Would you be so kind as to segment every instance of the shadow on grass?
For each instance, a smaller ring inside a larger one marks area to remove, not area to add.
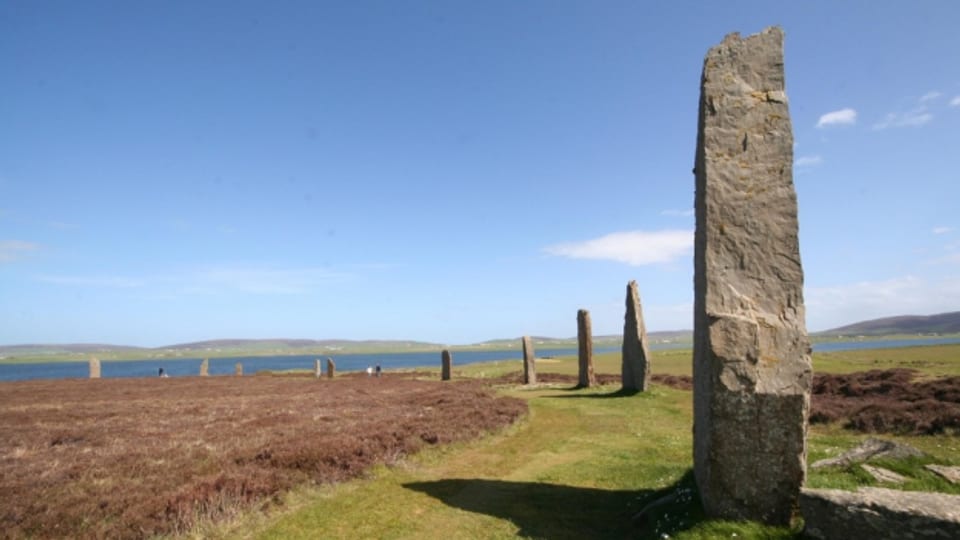
[[[573,394],[572,392],[580,392],[588,389],[583,387],[575,386],[573,387],[561,389],[563,391],[572,393],[570,394],[566,394],[545,396],[543,397],[560,398],[584,398],[591,399],[614,398],[621,398],[634,396],[642,393],[637,390],[629,390],[622,388],[616,391],[608,393],[581,393]]]
[[[695,491],[692,470],[688,472],[672,486],[658,490],[609,490],[534,482],[519,482],[489,479],[451,479],[403,484],[405,488],[429,495],[452,507],[508,520],[519,528],[517,536],[550,539],[575,538],[661,538],[662,534],[672,535],[678,531],[687,529],[704,519]]]

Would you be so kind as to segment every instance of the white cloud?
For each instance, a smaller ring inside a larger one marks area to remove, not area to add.
[[[675,259],[689,254],[693,245],[693,230],[664,230],[651,232],[643,231],[630,231],[613,233],[587,241],[566,243],[546,247],[543,251],[552,255],[578,259],[610,260],[624,263],[634,266],[669,262]]]
[[[957,310],[960,305],[960,279],[954,278],[945,279],[935,282],[912,276],[904,276],[883,281],[863,282],[825,287],[806,287],[805,293],[808,327],[811,331],[825,330],[864,320],[901,315],[926,315]]]
[[[794,160],[794,166],[799,167],[810,167],[820,165],[823,161],[820,155],[811,155],[809,156],[802,156]]]
[[[660,214],[665,216],[680,217],[686,217],[693,216],[695,212],[693,208],[682,210],[674,209],[670,209],[661,211]]]
[[[854,124],[856,121],[857,114],[855,110],[851,108],[845,108],[840,110],[829,112],[820,117],[816,125],[817,128],[821,128],[826,126],[835,125]]]
[[[882,130],[891,127],[918,127],[927,124],[934,116],[927,111],[926,107],[920,107],[903,113],[890,113],[880,122],[873,125],[873,130]]]
[[[954,96],[956,97],[952,98],[949,104],[952,107],[960,107],[960,96]]]
[[[40,246],[38,244],[16,240],[7,240],[5,241],[0,241],[0,263],[12,262],[26,257],[38,250]]]
[[[918,99],[921,103],[934,100],[942,96],[942,93],[938,91],[932,91],[925,94]]]
[[[953,231],[954,229],[953,227],[939,226],[932,229],[932,233],[938,235],[945,234]]]

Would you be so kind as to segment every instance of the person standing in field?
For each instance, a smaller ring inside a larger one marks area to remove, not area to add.
[[[382,372],[381,365],[379,364],[377,364],[375,369],[376,375],[378,378],[381,376],[381,370]]]

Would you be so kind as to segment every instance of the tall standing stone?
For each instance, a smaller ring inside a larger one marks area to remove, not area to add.
[[[209,359],[204,359],[201,364],[200,366],[199,375],[203,377],[208,376],[209,374]]]
[[[451,353],[446,349],[442,351],[441,360],[442,358],[442,365],[441,380],[446,381],[451,379],[452,364],[452,360]]]
[[[793,140],[784,82],[783,31],[775,27],[744,39],[733,33],[707,53],[703,68],[695,165],[696,193],[694,348],[694,471],[704,508],[709,515],[729,519],[751,519],[773,524],[787,524],[792,517],[806,473],[806,431],[812,373],[802,293],[803,276],[798,245],[797,201],[792,179]]]
[[[623,390],[630,391],[646,391],[649,385],[650,373],[650,355],[648,349],[645,326],[637,283],[632,280],[627,284],[625,318],[622,349],[622,364],[621,377]]]
[[[242,363],[239,362],[235,364],[235,375],[238,376],[243,376],[243,368]]]
[[[314,366],[314,370],[315,378],[321,378],[322,374],[322,370],[321,363],[320,359],[315,359]]]
[[[335,363],[333,359],[328,357],[327,360],[327,377],[332,379],[335,375],[336,368]]]
[[[579,309],[577,315],[578,341],[578,361],[579,371],[578,386],[584,388],[598,385],[594,371],[592,349],[592,328],[589,310]]]
[[[89,361],[89,378],[93,379],[96,378],[101,378],[101,364],[98,358],[91,358]]]
[[[535,354],[530,336],[522,336],[523,362],[524,362],[523,381],[524,384],[536,384],[537,380],[536,376],[535,361]]]

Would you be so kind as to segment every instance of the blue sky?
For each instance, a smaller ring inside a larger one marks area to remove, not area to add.
[[[795,137],[795,166],[808,327],[812,332],[867,318],[960,310],[960,35],[958,2],[364,2],[89,2],[7,1],[0,8],[0,343],[103,342],[147,346],[214,338],[416,339],[453,344],[524,335],[574,336],[577,308],[590,309],[596,334],[621,332],[626,282],[638,280],[648,331],[692,328],[693,163],[700,73],[705,52],[732,31],[750,34],[777,23],[786,31],[786,77]]]

